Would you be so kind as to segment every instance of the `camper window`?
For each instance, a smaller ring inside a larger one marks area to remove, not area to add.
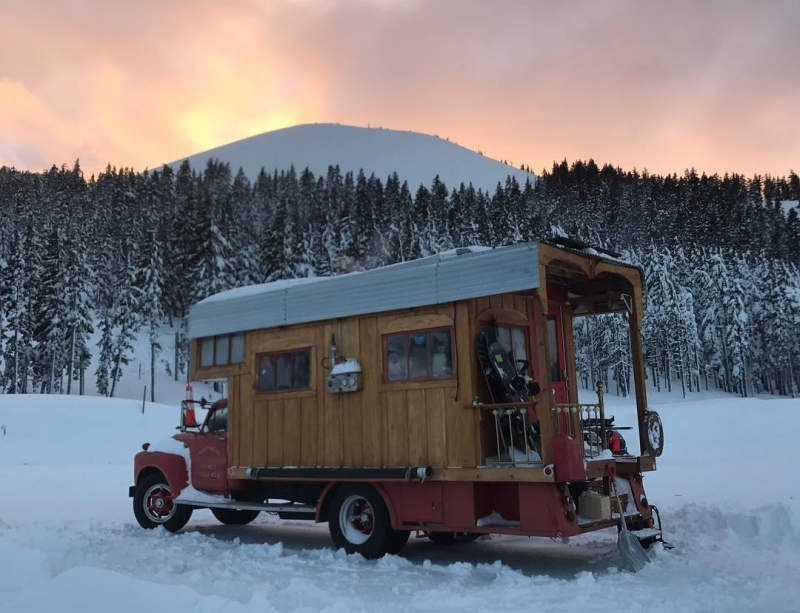
[[[394,334],[384,336],[384,366],[385,380],[391,382],[453,377],[452,328]]]
[[[310,349],[306,348],[301,350],[271,354],[262,354],[258,356],[258,392],[272,392],[276,391],[284,392],[310,389]]]
[[[228,364],[229,354],[229,335],[216,336],[215,361],[215,365],[224,365]]]
[[[216,366],[224,366],[241,363],[244,358],[244,333],[233,334],[219,335],[215,337],[207,337],[200,339],[200,368],[206,368]]]
[[[214,350],[214,339],[212,337],[202,339],[201,347],[200,366],[205,367],[213,366]]]
[[[518,369],[522,361],[528,362],[528,331],[525,327],[502,324],[496,324],[497,340],[506,352],[513,356],[516,363]],[[485,330],[489,326],[484,325],[481,330]]]

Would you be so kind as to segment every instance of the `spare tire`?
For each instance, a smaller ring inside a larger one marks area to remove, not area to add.
[[[653,457],[657,457],[661,455],[663,451],[664,441],[664,437],[663,426],[658,413],[654,411],[646,411],[644,415],[645,439],[646,453]]]
[[[259,514],[259,510],[240,510],[216,508],[212,508],[211,510],[216,519],[226,525],[245,525],[253,521]]]

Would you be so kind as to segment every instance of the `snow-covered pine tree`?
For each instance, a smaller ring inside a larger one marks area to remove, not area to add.
[[[33,298],[34,336],[35,341],[33,369],[34,385],[39,388],[40,393],[52,393],[60,390],[61,374],[66,366],[65,356],[68,356],[64,325],[67,307],[65,303],[64,280],[64,261],[61,239],[57,230],[52,230],[48,237],[42,262],[41,275]]]
[[[67,368],[67,394],[72,393],[72,382],[78,378],[87,365],[86,360],[89,336],[93,332],[92,317],[92,300],[90,284],[92,276],[84,251],[76,240],[65,240],[64,245],[65,260],[64,277],[64,302],[65,306],[64,327],[68,349]]]
[[[3,344],[4,391],[8,393],[23,393],[27,392],[33,346],[33,329],[31,297],[29,290],[31,280],[38,274],[35,263],[35,255],[30,251],[37,246],[30,244],[32,228],[28,228],[27,241],[17,229],[12,236],[4,266],[0,270],[0,296],[4,309],[5,326]]]
[[[139,258],[134,281],[135,298],[139,320],[147,330],[150,349],[150,392],[151,402],[155,402],[155,369],[157,356],[161,348],[159,341],[159,331],[164,318],[163,298],[162,291],[163,285],[162,280],[163,264],[155,231],[153,229],[147,236]]]

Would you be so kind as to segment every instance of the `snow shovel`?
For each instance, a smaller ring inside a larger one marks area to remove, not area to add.
[[[618,537],[617,548],[625,568],[633,572],[637,572],[643,568],[649,561],[647,555],[638,538],[628,530],[621,501],[617,491],[615,476],[609,471],[613,490],[620,516],[620,531]]]

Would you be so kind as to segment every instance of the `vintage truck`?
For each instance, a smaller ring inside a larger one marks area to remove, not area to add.
[[[135,516],[144,528],[182,529],[194,508],[209,508],[223,524],[247,524],[263,511],[328,523],[334,546],[372,558],[400,551],[413,530],[443,544],[490,533],[562,538],[624,524],[645,543],[659,537],[660,522],[644,491],[643,474],[654,469],[664,441],[659,417],[647,407],[641,336],[642,270],[607,253],[568,241],[531,243],[493,249],[466,248],[368,271],[332,277],[289,280],[234,289],[208,297],[192,307],[188,321],[192,350],[190,381],[224,381],[229,396],[211,405],[188,398],[181,406],[179,431],[165,443],[145,447],[134,459],[134,485],[130,488]],[[595,403],[579,403],[572,330],[573,317],[622,312],[629,322],[638,422],[638,452],[631,455],[611,417],[605,415],[602,385]],[[201,406],[208,411],[201,424],[195,423],[194,410]]]

